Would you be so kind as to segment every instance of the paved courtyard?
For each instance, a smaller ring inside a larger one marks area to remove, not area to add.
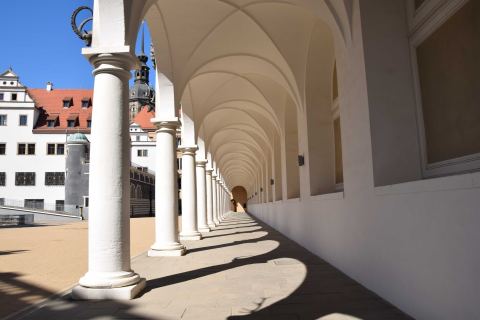
[[[65,291],[78,281],[79,277],[83,276],[87,270],[87,221],[82,222],[38,224],[33,226],[0,228],[0,319],[8,315],[42,301],[54,294]],[[145,252],[154,241],[154,218],[133,218],[131,222],[131,253],[133,257]]]
[[[147,288],[141,296],[131,301],[80,302],[71,300],[66,296],[49,301],[30,313],[21,315],[22,319],[208,319],[381,319],[409,319],[404,314],[328,264],[267,226],[242,213],[234,213],[213,232],[206,234],[204,241],[186,242],[189,252],[185,257],[150,258],[143,254],[133,260],[133,269],[147,278]]]

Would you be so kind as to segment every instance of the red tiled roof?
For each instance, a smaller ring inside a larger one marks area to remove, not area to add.
[[[154,111],[148,111],[148,107],[146,106],[141,109],[141,111],[134,117],[133,122],[139,125],[142,129],[147,131],[154,130],[156,129],[155,125],[149,121],[156,116]]]
[[[36,107],[40,110],[40,115],[34,128],[33,131],[37,133],[52,133],[60,131],[63,132],[78,132],[89,133],[90,129],[87,125],[87,120],[91,120],[92,106],[91,102],[88,108],[82,108],[82,100],[89,99],[93,102],[93,90],[69,89],[56,89],[49,91],[42,89],[29,89],[28,92],[35,102]],[[76,127],[70,128],[67,127],[67,120],[78,116],[78,122]],[[47,119],[51,119],[58,115],[58,120],[55,127],[47,127]],[[64,100],[70,98],[73,102],[69,108],[64,108]]]

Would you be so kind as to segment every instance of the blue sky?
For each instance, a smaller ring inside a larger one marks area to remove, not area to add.
[[[1,39],[0,56],[0,73],[11,67],[20,77],[20,81],[29,88],[43,88],[48,81],[53,82],[55,88],[93,88],[92,68],[88,62],[81,54],[81,49],[85,44],[73,32],[70,26],[70,18],[73,11],[78,7],[83,5],[92,6],[93,0],[53,0],[41,1],[37,0],[15,1],[0,0],[0,10],[3,14],[0,20]],[[149,52],[149,37],[147,29],[146,35],[147,43],[147,55]],[[136,48],[140,48],[139,42]],[[82,16],[79,20],[86,17]]]

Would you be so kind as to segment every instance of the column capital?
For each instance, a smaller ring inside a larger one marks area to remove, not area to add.
[[[196,166],[199,167],[205,167],[208,162],[207,160],[197,160],[196,162]]]
[[[177,117],[173,117],[175,118],[167,119],[153,118],[149,121],[152,123],[157,127],[157,131],[173,130],[177,131],[176,130],[181,124],[181,123]]]
[[[212,180],[216,180],[217,176],[217,174],[213,171],[215,170],[211,169],[212,175]]]
[[[209,168],[206,169],[206,174],[210,175],[211,177],[212,175],[213,169]]]
[[[198,150],[198,146],[194,145],[195,146],[184,146],[180,145],[178,148],[179,151],[181,151],[182,155],[195,155],[196,151]]]
[[[93,75],[104,73],[115,74],[125,79],[130,79],[131,75],[130,71],[136,67],[138,60],[134,54],[133,55],[129,52],[124,52],[120,51],[118,52],[100,53],[96,54],[86,55],[89,61],[95,69],[93,71]]]

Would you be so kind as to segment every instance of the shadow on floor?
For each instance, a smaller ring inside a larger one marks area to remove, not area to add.
[[[279,268],[287,268],[293,264],[302,264],[306,269],[306,275],[304,280],[297,289],[283,299],[268,306],[266,301],[271,297],[266,296],[256,301],[252,301],[255,305],[248,309],[239,310],[236,314],[226,318],[230,320],[249,319],[273,319],[277,320],[290,319],[359,319],[380,320],[411,319],[403,313],[332,266],[263,223],[257,222],[260,229],[252,231],[238,231],[230,234],[249,233],[262,231],[262,235],[256,239],[237,240],[208,247],[193,248],[188,251],[192,253],[266,241],[274,241],[279,244],[277,248],[265,254],[236,258],[226,263],[179,273],[147,281],[147,289],[137,298],[141,300],[150,291],[171,285],[175,285],[252,264],[271,264]],[[69,300],[66,296],[44,305],[27,319],[72,319],[72,314],[74,319],[162,319],[155,316],[150,317],[136,314],[131,310],[138,300],[127,302],[108,301],[94,302],[87,301],[81,302]],[[31,295],[49,296],[51,293],[18,280],[19,275],[3,275],[0,280],[6,278],[5,282],[18,289],[20,293],[15,293],[9,288],[0,288],[0,295],[5,296],[10,295],[10,300],[27,301],[24,297]],[[234,219],[244,223],[248,219]],[[241,226],[235,227],[241,230]]]
[[[286,298],[266,307],[263,305],[268,296],[256,302],[256,308],[241,310],[242,315],[231,316],[227,319],[348,319],[371,319],[375,320],[398,319],[410,319],[409,317],[332,266],[263,223],[257,223],[262,227],[256,231],[263,231],[267,234],[256,239],[243,240],[209,247],[191,248],[190,252],[214,249],[269,240],[277,241],[280,245],[274,250],[262,255],[234,259],[228,263],[207,267],[147,281],[147,287],[144,294],[157,288],[176,284],[211,275],[247,265],[257,264],[272,263],[280,267],[295,264],[303,264],[307,270],[305,279],[301,285]],[[253,231],[242,231],[237,233],[250,233]]]
[[[11,250],[7,251],[0,251],[0,256],[10,255],[15,254],[17,254],[29,251],[30,250]]]
[[[202,238],[207,239],[211,239],[216,238],[229,236],[233,235],[244,234],[250,234],[254,232],[263,231],[262,228],[256,228],[255,230],[241,231],[231,232],[214,235],[206,235]],[[216,230],[220,231],[222,231],[224,230],[218,229]]]
[[[148,318],[144,316],[140,316],[128,311],[132,308],[125,303],[114,301],[103,301],[99,302],[83,301],[72,301],[69,296],[55,293],[22,280],[22,274],[14,273],[0,273],[0,319],[5,320],[21,319],[28,318],[31,314],[34,319],[47,319],[51,320],[60,319],[104,319],[103,317],[110,319],[117,319],[114,313],[118,312],[122,314],[122,318],[131,319],[137,319],[152,320],[155,318]]]

